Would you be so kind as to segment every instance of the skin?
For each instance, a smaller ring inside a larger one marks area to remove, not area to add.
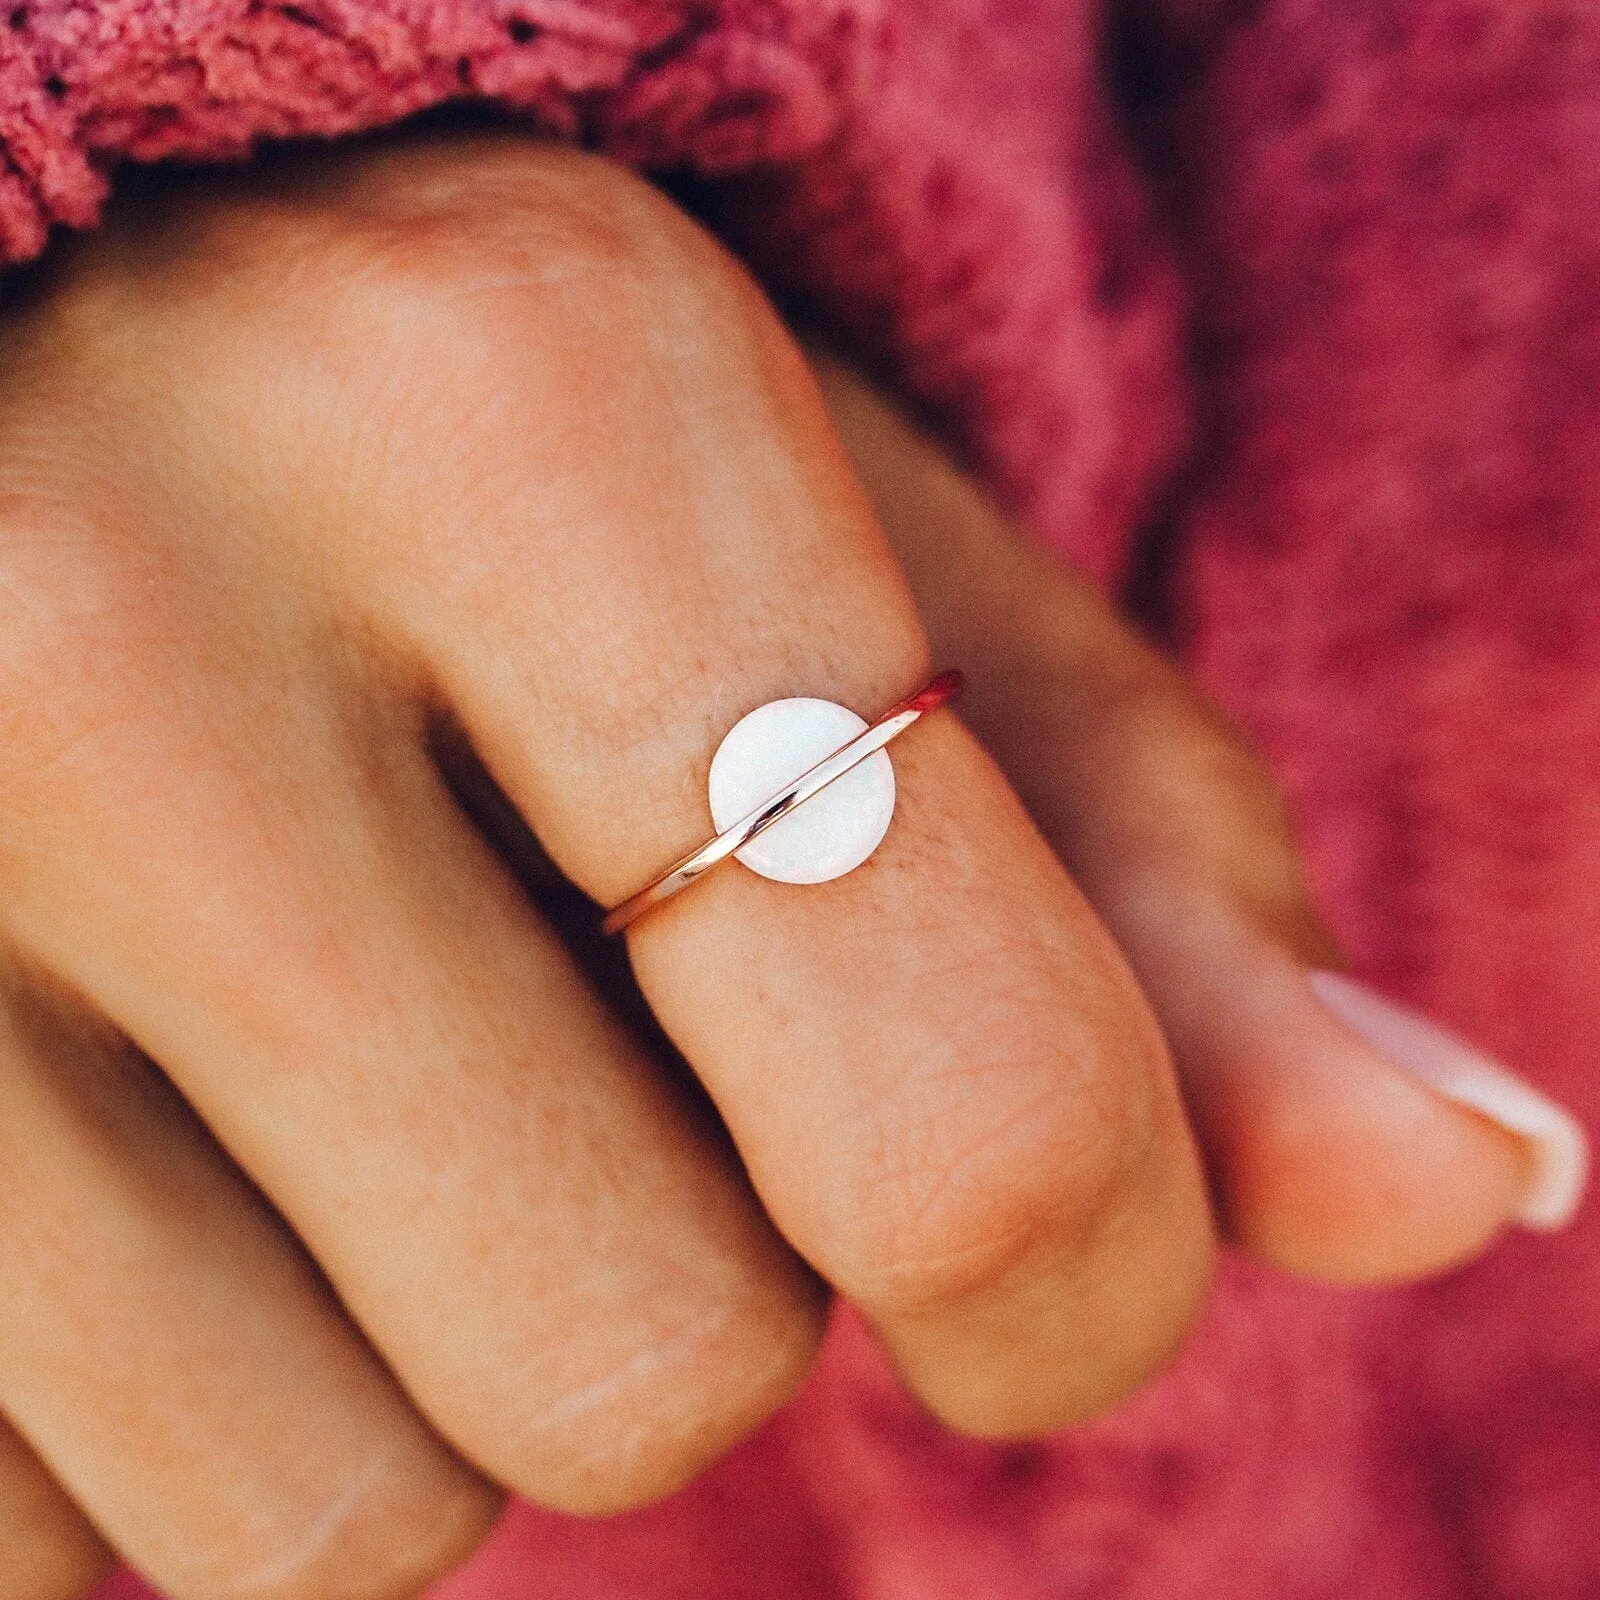
[[[1282,806],[1243,745],[1094,593],[1020,542],[967,480],[857,378],[801,348],[736,264],[665,199],[598,160],[516,139],[479,137],[363,148],[252,175],[150,187],[0,320],[0,1364],[0,1593],[42,1600],[79,1594],[115,1547],[177,1600],[377,1600],[416,1593],[482,1538],[507,1487],[563,1510],[604,1514],[670,1493],[770,1414],[804,1378],[833,1291],[862,1306],[913,1393],[953,1426],[984,1437],[1030,1436],[1111,1405],[1165,1363],[1203,1306],[1219,1232],[1276,1264],[1344,1281],[1399,1281],[1467,1258],[1502,1228],[1525,1176],[1520,1144],[1306,1017],[1303,969],[1333,957],[1308,908]],[[965,666],[971,694],[896,744],[897,819],[867,866],[805,891],[726,868],[631,931],[632,1001],[586,964],[580,927],[706,835],[704,769],[727,726],[762,701],[802,691],[875,712],[938,664]],[[475,782],[510,827],[478,829],[460,802]]]

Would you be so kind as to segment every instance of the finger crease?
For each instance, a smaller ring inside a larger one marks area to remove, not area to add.
[[[327,1552],[350,1522],[388,1469],[395,1453],[392,1448],[381,1451],[347,1484],[343,1490],[311,1523],[286,1552],[233,1580],[228,1586],[227,1593],[243,1597],[277,1589],[296,1578]]]

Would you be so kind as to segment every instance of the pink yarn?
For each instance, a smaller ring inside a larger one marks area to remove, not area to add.
[[[710,176],[708,210],[775,289],[806,304],[921,403],[1042,537],[1107,579],[1125,572],[1144,528],[1158,518],[1187,650],[1206,682],[1263,740],[1298,803],[1322,900],[1368,976],[1452,1022],[1600,1123],[1600,12],[1580,0],[1139,0],[1119,62],[1143,157],[1120,134],[1094,11],[1076,0],[518,0],[105,0],[16,0],[0,17],[0,254],[32,253],[53,223],[89,224],[118,159],[239,154],[259,135],[330,134],[375,125],[454,96],[491,97],[634,162]],[[1116,1418],[1040,1445],[996,1449],[943,1436],[901,1397],[848,1314],[802,1400],[670,1505],[596,1527],[518,1507],[472,1569],[442,1586],[439,1599],[761,1600],[1594,1600],[1600,1587],[1600,1221],[1592,1204],[1566,1236],[1515,1240],[1448,1282],[1383,1296],[1333,1293],[1233,1264],[1203,1332],[1175,1370]]]

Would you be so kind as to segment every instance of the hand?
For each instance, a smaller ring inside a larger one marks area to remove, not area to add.
[[[823,387],[761,296],[710,240],[647,187],[594,159],[503,138],[404,144],[145,193],[0,324],[0,1404],[0,1593],[35,1600],[76,1593],[115,1545],[177,1600],[408,1595],[471,1549],[507,1485],[547,1505],[594,1514],[646,1501],[685,1481],[794,1391],[819,1340],[829,1285],[863,1307],[912,1390],[958,1428],[1000,1437],[1041,1431],[1108,1405],[1166,1360],[1201,1306],[1214,1256],[1213,1204],[1243,1246],[1299,1270],[1364,1281],[1414,1276],[1481,1250],[1556,1157],[1387,1062],[1316,999],[1305,972],[1334,958],[1308,911],[1280,807],[1240,745],[1092,594],[1013,539],[966,481],[856,380],[824,363]],[[968,669],[972,728],[944,712],[895,745],[899,810],[873,860],[835,883],[797,891],[730,866],[638,924],[628,943],[648,1026],[611,1007],[512,867],[523,824],[588,905],[621,899],[707,832],[704,772],[721,733],[757,703],[807,692],[876,712],[939,663]]]

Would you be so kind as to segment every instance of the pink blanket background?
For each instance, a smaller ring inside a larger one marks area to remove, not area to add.
[[[1259,735],[1298,801],[1322,903],[1367,976],[1446,1019],[1600,1123],[1600,13],[1591,0],[1132,0],[1113,20],[1074,0],[9,0],[0,9],[0,259],[36,252],[53,223],[89,224],[119,159],[240,154],[259,136],[346,133],[453,98],[486,98],[650,169],[698,173],[717,222],[774,288],[800,301],[925,410],[1041,538],[1111,582],[1159,565],[1183,650],[1213,692]],[[1038,1446],[988,1448],[941,1435],[900,1397],[848,1316],[802,1400],[669,1506],[594,1527],[518,1507],[472,1569],[441,1586],[439,1600],[1190,1600],[1595,1600],[1600,1588],[1600,1207],[1561,1237],[1514,1240],[1448,1282],[1382,1296],[1332,1293],[1233,1264],[1203,1332],[1172,1374],[1114,1419]],[[145,1593],[124,1576],[104,1599]]]

